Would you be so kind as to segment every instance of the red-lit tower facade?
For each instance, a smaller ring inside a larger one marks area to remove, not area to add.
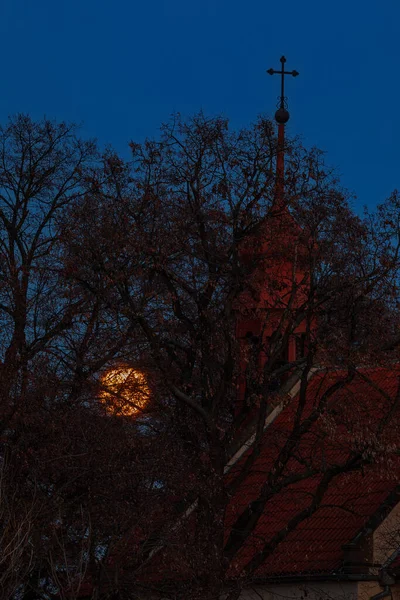
[[[309,275],[307,271],[307,256],[305,235],[290,213],[285,192],[285,126],[289,118],[284,91],[284,75],[298,76],[298,71],[285,71],[286,58],[281,56],[281,70],[277,71],[270,69],[268,74],[281,74],[281,92],[279,106],[275,114],[278,130],[275,191],[272,206],[254,238],[246,242],[241,249],[241,259],[249,274],[246,283],[246,287],[240,298],[237,315],[236,334],[241,344],[243,356],[239,389],[240,402],[238,407],[243,407],[243,400],[246,396],[246,387],[249,383],[245,375],[251,357],[255,355],[260,375],[269,361],[275,371],[285,365],[295,361],[306,353],[306,321],[295,322],[308,295],[309,285]]]

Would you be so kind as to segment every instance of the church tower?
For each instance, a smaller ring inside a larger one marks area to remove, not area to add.
[[[247,402],[252,384],[246,376],[246,370],[254,374],[254,363],[256,361],[261,383],[263,380],[262,373],[267,363],[276,371],[304,356],[306,352],[305,343],[306,322],[295,323],[293,317],[306,299],[309,286],[309,278],[307,272],[304,234],[290,212],[285,192],[285,126],[290,117],[284,92],[285,75],[298,76],[298,71],[285,71],[286,58],[281,56],[281,70],[268,69],[267,73],[281,75],[281,92],[275,118],[278,130],[275,183],[275,191],[271,208],[256,234],[256,238],[247,242],[241,250],[242,264],[248,268],[249,273],[245,290],[240,297],[236,328],[236,335],[240,342],[242,353],[241,378],[239,386],[240,406]],[[265,384],[276,390],[283,381],[282,378]],[[250,361],[253,369],[249,369]]]

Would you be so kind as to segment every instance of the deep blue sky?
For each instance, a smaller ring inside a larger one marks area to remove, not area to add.
[[[97,137],[101,145],[110,144],[127,157],[127,141],[157,135],[159,124],[176,111],[188,116],[202,108],[207,115],[227,115],[235,127],[247,126],[260,113],[273,114],[279,89],[279,80],[264,73],[270,67],[278,68],[281,54],[288,56],[287,68],[300,70],[300,77],[288,80],[287,91],[291,116],[289,129],[292,134],[301,134],[307,145],[316,145],[327,152],[327,161],[338,168],[344,185],[356,193],[358,207],[365,203],[374,206],[400,185],[399,155],[400,129],[400,58],[399,41],[400,1],[394,0],[209,0],[0,0],[0,42],[2,59],[0,105],[0,121],[4,122],[9,114],[26,111],[36,118],[45,116],[82,123],[84,136]]]

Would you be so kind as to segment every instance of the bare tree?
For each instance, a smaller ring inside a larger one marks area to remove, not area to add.
[[[87,573],[97,580],[108,564],[109,544],[142,523],[147,497],[158,493],[151,487],[152,469],[142,436],[135,436],[135,427],[107,414],[99,393],[105,366],[122,358],[128,339],[131,346],[135,343],[130,326],[116,322],[102,296],[84,292],[73,283],[64,256],[67,211],[74,203],[83,202],[89,181],[98,165],[95,144],[78,139],[74,126],[44,121],[35,124],[29,117],[19,116],[0,129],[0,281],[1,482],[1,509],[0,532],[2,543],[0,580],[3,597],[35,598],[70,597],[77,594]]]
[[[1,182],[2,270],[0,287],[2,330],[1,344],[3,499],[2,535],[9,550],[1,566],[2,585],[7,592],[26,599],[60,597],[133,598],[159,592],[167,597],[215,598],[228,588],[235,599],[244,583],[251,581],[259,565],[306,519],[317,511],[341,475],[366,469],[373,459],[393,454],[398,395],[384,394],[360,367],[396,359],[397,347],[398,196],[394,195],[375,215],[356,216],[318,150],[307,151],[295,140],[288,141],[286,178],[278,199],[275,173],[278,145],[273,125],[264,119],[237,134],[229,131],[227,121],[197,116],[185,123],[178,116],[163,128],[161,140],[132,145],[132,162],[125,163],[111,151],[99,158],[92,144],[80,141],[69,126],[35,122],[20,116],[1,131],[2,151]],[[308,501],[282,530],[265,539],[247,563],[238,558],[257,531],[261,517],[278,495],[299,481],[318,481]],[[359,397],[351,404],[342,395],[361,377],[379,396],[382,410],[373,427],[361,428]],[[240,498],[247,478],[267,447],[273,458],[250,502],[231,515],[232,498]],[[263,429],[275,409],[288,406],[292,416],[281,440]],[[339,433],[346,450],[339,459],[323,461],[324,450]],[[252,432],[252,448],[226,473],[228,462]],[[312,431],[316,441],[305,456],[303,444]],[[295,400],[284,394],[297,382],[300,388]],[[324,364],[317,393],[313,371]],[[349,429],[345,435],[337,428],[338,421]],[[297,356],[287,351],[297,345]]]
[[[397,409],[397,396],[392,398],[380,418],[377,430],[362,450],[347,439],[348,451],[340,462],[327,465],[310,459],[296,476],[291,469],[303,441],[314,427],[326,438],[326,420],[332,411],[345,410],[336,400],[352,383],[362,365],[395,359],[386,349],[396,347],[395,330],[399,236],[397,199],[395,195],[375,215],[355,216],[344,193],[316,150],[307,151],[296,141],[288,141],[285,193],[277,202],[274,168],[278,147],[273,125],[262,118],[250,129],[233,134],[224,119],[208,119],[200,115],[185,123],[178,117],[164,127],[161,140],[131,145],[133,157],[130,167],[113,154],[105,155],[103,168],[93,177],[91,192],[73,207],[74,229],[68,230],[68,262],[79,265],[73,277],[81,289],[105,298],[116,322],[128,322],[136,340],[136,364],[153,378],[151,405],[180,451],[180,462],[166,465],[164,477],[184,467],[187,478],[187,490],[180,488],[191,534],[167,521],[158,547],[170,548],[167,567],[172,572],[170,597],[188,592],[183,580],[190,580],[191,597],[214,598],[223,591],[238,554],[252,535],[270,499],[297,480],[322,477],[308,505],[273,539],[265,540],[264,549],[234,575],[238,582],[250,580],[259,565],[295,527],[319,508],[326,494],[341,474],[363,469],[371,460],[371,452],[383,452],[391,446],[387,437],[387,426]],[[278,400],[275,391],[284,380],[301,382],[293,426],[251,505],[239,512],[229,537],[224,540],[225,514],[231,498],[238,493],[265,445],[264,424]],[[312,370],[318,365],[340,368],[341,375],[330,381],[327,371],[312,413],[306,408]],[[227,480],[223,470],[250,425],[255,434],[252,449]],[[303,350],[295,360],[281,360],[289,343],[294,343],[301,324]],[[147,562],[133,570],[137,587],[153,579]],[[77,264],[84,245],[87,260]],[[258,322],[258,336],[250,331],[253,322]]]

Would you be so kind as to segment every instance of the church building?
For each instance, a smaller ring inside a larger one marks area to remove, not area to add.
[[[242,245],[240,260],[249,267],[247,285],[237,301],[236,338],[239,342],[242,360],[236,412],[242,416],[240,429],[225,467],[225,481],[229,496],[225,517],[226,590],[221,600],[363,600],[400,599],[400,456],[394,452],[387,459],[365,460],[366,453],[373,451],[365,444],[366,435],[390,448],[398,447],[400,365],[361,366],[350,374],[343,368],[313,364],[304,377],[304,364],[307,359],[309,339],[317,325],[315,319],[307,323],[303,317],[296,318],[308,296],[310,277],[307,262],[310,234],[298,225],[285,201],[285,126],[289,118],[284,91],[285,76],[298,76],[297,71],[285,71],[286,58],[281,57],[281,70],[267,72],[281,76],[280,103],[275,115],[278,132],[275,195],[264,229]],[[150,599],[171,599],[182,557],[173,550],[175,537],[169,545],[162,543],[155,545],[140,578],[152,577]],[[247,373],[254,373],[254,363],[260,374],[260,380],[271,392],[273,400],[266,410],[261,430],[253,415],[256,382]],[[197,506],[194,499],[182,512],[171,530],[172,537],[189,531]],[[383,422],[382,414],[388,414],[397,427]],[[303,366],[302,375],[292,366],[297,364]],[[274,369],[268,371],[272,356]],[[191,577],[182,571],[178,577]]]

